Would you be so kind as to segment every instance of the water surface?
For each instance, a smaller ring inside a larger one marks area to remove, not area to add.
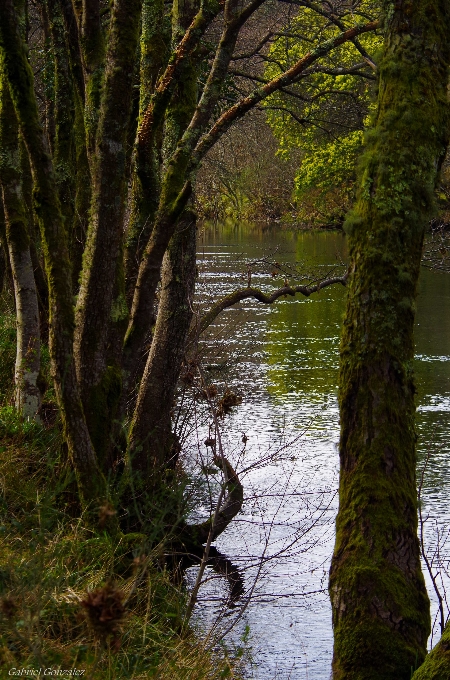
[[[270,678],[324,680],[330,676],[332,649],[331,613],[327,593],[327,576],[333,545],[334,518],[337,510],[338,444],[337,370],[340,326],[344,310],[345,288],[334,285],[309,298],[281,299],[271,307],[250,299],[222,313],[203,341],[202,352],[209,379],[223,389],[225,385],[243,397],[242,404],[223,421],[222,436],[225,453],[240,471],[246,498],[241,514],[217,541],[217,547],[242,569],[247,594],[252,596],[244,611],[240,609],[247,601],[245,597],[233,609],[221,606],[227,591],[226,582],[207,571],[208,582],[202,587],[195,621],[205,629],[226,630],[236,616],[238,620],[228,638],[230,646],[241,646],[240,636],[248,637],[247,648],[251,650],[245,669],[246,677],[265,680]],[[419,476],[427,459],[422,495],[426,542],[433,564],[446,561],[446,532],[449,515],[449,421],[447,415],[450,408],[450,275],[422,270],[417,308],[416,351],[415,366],[418,386]],[[204,229],[200,240],[198,302],[205,311],[213,300],[247,284],[251,262],[251,283],[268,291],[280,286],[287,277],[293,284],[303,275],[313,278],[337,271],[346,257],[345,236],[336,232],[288,232],[277,229],[264,230],[235,225]],[[204,464],[211,452],[203,444],[209,428],[199,406],[199,433],[191,436],[191,446]],[[192,583],[197,570],[192,569],[187,579]],[[432,591],[433,615],[437,609]],[[436,628],[434,642],[440,636]]]

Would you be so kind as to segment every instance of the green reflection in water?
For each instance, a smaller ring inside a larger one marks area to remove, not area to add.
[[[340,328],[344,309],[345,289],[338,285],[327,288],[308,298],[298,297],[295,301],[290,299],[279,303],[277,308],[269,318],[267,337],[267,350],[269,367],[269,392],[273,397],[283,400],[286,396],[294,393],[311,401],[323,401],[324,396],[337,391],[338,348]],[[312,267],[319,275],[326,276],[336,264],[346,260],[346,246],[343,234],[326,232],[298,233],[292,259],[300,262],[305,271]]]
[[[289,400],[299,405],[323,403],[337,394],[337,379],[339,338],[345,303],[345,289],[340,286],[333,286],[308,299],[302,298],[278,301],[265,316],[256,318],[252,312],[243,312],[254,322],[250,332],[264,344],[269,396],[278,404]],[[419,444],[419,465],[427,450],[432,450],[426,484],[427,490],[441,493],[450,473],[450,303],[450,275],[422,269],[417,303],[416,352],[415,368],[417,389]],[[233,255],[228,266],[235,272],[245,272],[245,262],[268,256],[282,263],[299,264],[300,271],[318,270],[324,275],[338,263],[346,258],[345,236],[338,232],[291,232],[275,228],[263,228],[231,223],[224,226],[206,229],[200,241],[200,252],[204,245]],[[257,281],[256,285],[281,285],[283,279],[271,281],[267,277]],[[240,343],[247,326],[243,324],[237,333],[236,342]],[[236,276],[235,285],[242,285],[242,281]],[[322,424],[327,420],[324,410]]]

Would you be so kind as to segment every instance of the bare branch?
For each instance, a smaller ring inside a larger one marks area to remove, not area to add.
[[[232,57],[231,62],[245,59],[249,59],[258,54],[258,53],[267,42],[269,42],[274,35],[272,31],[270,31],[264,36],[254,49],[249,52],[245,53],[241,53],[236,55]]]
[[[312,64],[338,46],[353,39],[357,35],[375,30],[379,25],[379,21],[374,21],[367,24],[350,29],[331,39],[324,42],[314,50],[308,53],[287,71],[278,76],[249,95],[243,98],[228,110],[222,114],[207,134],[199,141],[194,152],[192,165],[199,162],[204,155],[212,147],[219,137],[227,131],[232,123],[245,115],[252,108],[271,94],[292,83]]]
[[[347,272],[344,276],[328,278],[313,285],[299,285],[294,287],[287,285],[274,291],[270,294],[265,293],[259,289],[250,287],[234,291],[215,303],[207,313],[200,319],[198,333],[200,334],[208,328],[222,311],[246,299],[253,298],[265,304],[272,304],[281,297],[294,296],[297,294],[301,294],[306,297],[331,285],[337,284],[346,285],[348,275]]]
[[[279,0],[288,4],[292,4],[307,8],[326,18],[342,31],[346,29],[344,24],[335,13],[335,9],[331,6],[329,11],[327,11],[320,6],[306,0]],[[357,50],[358,50],[368,64],[375,70],[377,67],[370,56],[357,39],[353,39],[352,41]]]

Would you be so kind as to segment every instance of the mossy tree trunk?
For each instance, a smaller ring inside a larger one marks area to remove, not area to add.
[[[93,134],[91,130],[87,131],[85,125],[86,83],[89,79],[91,72],[95,67],[89,68],[89,74],[83,66],[81,42],[81,26],[79,27],[71,0],[48,0],[49,2],[58,4],[60,8],[64,27],[67,53],[66,58],[70,64],[71,85],[73,89],[69,99],[74,105],[74,119],[73,126],[75,163],[76,169],[73,181],[75,181],[74,218],[69,228],[70,239],[69,248],[72,267],[72,278],[74,290],[77,291],[79,286],[79,278],[82,266],[82,255],[85,246],[91,198],[91,177],[88,154],[88,140]],[[99,33],[100,46],[97,52],[99,64],[103,51],[103,36]],[[95,31],[102,29],[99,23]],[[92,101],[87,105],[92,107]]]
[[[58,0],[46,0],[48,18],[54,58],[54,91],[55,95],[54,112],[55,137],[53,143],[53,160],[62,214],[65,221],[65,225],[69,238],[69,246],[70,256],[76,248],[77,239],[74,231],[75,217],[76,172],[75,115],[75,95],[76,91],[71,72],[69,52],[67,48],[65,25]]]
[[[55,134],[54,105],[55,100],[54,93],[54,59],[47,8],[46,2],[40,2],[38,8],[41,19],[41,23],[44,39],[43,70],[43,75],[42,79],[43,85],[43,95],[45,111],[44,118],[44,128],[48,146],[51,152],[53,151],[53,142]]]
[[[178,455],[177,445],[172,436],[171,413],[191,322],[196,270],[196,216],[192,210],[185,210],[179,219],[175,232],[167,248],[162,265],[161,286],[156,323],[150,350],[141,382],[130,430],[128,449],[129,462],[134,471],[138,471],[150,486],[154,485],[162,470],[174,467]],[[165,117],[163,152],[165,158],[170,159],[191,119],[197,104],[198,60],[194,54],[191,59],[186,60]],[[196,0],[175,0],[173,8],[172,19],[173,44],[178,45],[199,9]]]
[[[186,341],[191,323],[196,267],[196,215],[189,211],[185,211],[172,238],[163,261],[161,287],[156,325],[149,355],[145,368],[131,425],[129,438],[128,453],[132,470],[140,473],[147,484],[152,485],[162,470],[175,467],[178,452],[177,444],[172,434],[172,412],[177,384],[186,348]]]
[[[412,675],[411,680],[450,680],[450,623],[448,623],[439,642],[427,656],[424,662],[416,672]]]
[[[100,0],[83,0],[79,3],[81,11],[78,18],[79,42],[83,66],[85,87],[84,114],[87,151],[92,171],[94,166],[97,128],[99,121],[102,82],[104,74],[105,60],[105,44],[100,13],[101,5]]]
[[[430,627],[429,603],[421,568],[417,535],[416,450],[414,387],[412,365],[414,353],[413,334],[416,292],[425,226],[433,213],[436,176],[448,144],[449,121],[447,95],[449,52],[450,8],[444,0],[406,0],[400,5],[385,3],[386,38],[379,68],[378,108],[361,163],[357,204],[346,222],[350,254],[350,272],[345,320],[341,343],[340,389],[339,396],[341,422],[339,508],[336,524],[336,540],[329,585],[333,614],[334,642],[333,675],[334,680],[410,680],[412,667],[424,660]]]
[[[33,205],[33,181],[28,152],[22,136],[20,139],[21,179],[23,197],[25,205],[27,224],[30,246],[30,252],[36,286],[38,301],[40,324],[40,335],[41,343],[48,343],[48,287],[45,274],[43,258],[39,246],[39,231],[36,221]]]
[[[141,257],[151,232],[159,200],[159,191],[162,133],[162,129],[142,151],[137,145],[134,154],[134,162],[132,184],[131,207],[125,246],[125,268],[127,287],[127,301],[131,303]],[[167,64],[171,37],[170,24],[165,14],[164,0],[144,0],[142,10],[140,81],[139,123],[150,102],[158,77]]]
[[[106,484],[98,466],[96,457],[85,421],[77,383],[73,350],[74,311],[66,233],[59,203],[56,180],[43,129],[40,124],[33,84],[33,75],[27,59],[27,50],[23,40],[12,0],[3,0],[0,4],[0,52],[19,124],[30,158],[33,175],[35,208],[39,222],[49,290],[49,319],[50,323],[49,342],[53,378],[63,423],[65,438],[77,477],[81,503],[89,503],[106,497]]]
[[[40,370],[40,334],[38,300],[30,249],[27,214],[22,188],[19,130],[16,115],[9,91],[9,87],[2,69],[0,67],[0,147],[2,151],[0,158],[0,183],[2,191],[5,220],[5,230],[14,287],[17,325],[17,344],[15,374],[15,404],[17,409],[25,418],[36,419],[41,401],[38,379]]]
[[[118,272],[122,256],[122,240],[127,191],[126,162],[126,147],[132,100],[132,87],[140,18],[141,0],[115,0],[110,23],[103,90],[96,140],[95,161],[92,165],[93,189],[91,213],[76,311],[75,352],[78,379],[90,433],[99,457],[105,458],[108,441],[104,431],[109,431],[120,394],[121,375],[119,366],[108,365],[108,344],[111,322],[119,322],[128,318],[123,284],[117,291]]]

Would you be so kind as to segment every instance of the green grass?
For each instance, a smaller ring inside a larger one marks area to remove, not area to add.
[[[60,671],[59,677],[69,677],[69,671],[83,670],[83,677],[98,680],[154,678],[158,680],[212,680],[237,677],[234,667],[240,659],[228,659],[226,653],[217,659],[205,651],[202,642],[184,622],[186,594],[182,587],[164,567],[160,551],[149,547],[144,536],[140,534],[111,536],[90,526],[79,516],[74,478],[67,460],[58,416],[49,428],[21,419],[12,405],[15,342],[14,313],[4,295],[0,302],[0,678],[10,678],[12,669],[22,670],[22,677],[29,677],[36,669]],[[52,402],[51,388],[44,399]]]

